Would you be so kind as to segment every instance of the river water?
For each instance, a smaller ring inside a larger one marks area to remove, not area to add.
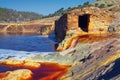
[[[53,52],[55,51],[54,46],[55,42],[47,37],[48,36],[33,35],[16,35],[18,36],[14,35],[10,35],[4,36],[0,35],[0,60],[10,58],[16,58],[23,59],[29,56],[32,56],[37,54],[46,53]]]

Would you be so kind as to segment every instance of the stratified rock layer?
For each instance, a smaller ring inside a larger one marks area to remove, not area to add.
[[[58,20],[58,17],[53,17],[51,18],[47,18],[39,20],[36,20],[28,22],[14,23],[0,23],[0,33],[9,34],[38,34],[47,35],[51,33],[54,29],[54,23],[57,18]]]
[[[73,62],[74,62],[72,66],[68,71],[68,72],[65,76],[60,79],[63,80],[111,80],[109,79],[114,80],[116,80],[120,78],[119,75],[120,69],[117,67],[120,67],[120,42],[119,35],[117,35],[116,39],[110,38],[106,40],[105,38],[99,37],[99,40],[98,37],[96,42],[96,40],[93,40],[97,38],[91,39],[90,41],[90,39],[86,37],[86,39],[81,40],[81,43],[78,43],[76,47],[73,52],[67,54],[71,54],[73,56],[74,60]],[[111,36],[113,36],[112,34]],[[114,36],[115,38],[115,35]]]

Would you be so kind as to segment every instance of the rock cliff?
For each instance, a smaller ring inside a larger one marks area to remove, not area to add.
[[[36,20],[28,22],[16,23],[0,23],[0,33],[9,34],[38,34],[47,35],[51,33],[54,29],[54,21],[59,17],[51,17],[53,18],[49,18],[38,20]]]

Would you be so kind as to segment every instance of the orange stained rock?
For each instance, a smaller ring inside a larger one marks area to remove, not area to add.
[[[69,48],[70,47],[75,47],[79,39],[78,38],[80,37],[76,36],[71,37],[68,41],[69,42],[66,42],[62,48],[59,48],[59,47],[55,50],[60,51],[65,50]]]
[[[8,66],[8,68],[11,67],[13,71],[7,72],[6,71],[1,73],[0,74],[0,78],[3,78],[1,79],[0,80],[5,80],[3,79],[9,80],[13,80],[11,79],[7,79],[11,77],[12,78],[14,74],[17,78],[20,78],[16,80],[56,80],[57,80],[67,72],[67,68],[71,66],[67,65],[60,65],[56,63],[43,63],[39,62],[37,63],[31,62],[33,63],[27,62],[23,64],[18,67],[19,66],[13,65],[12,64],[12,63],[8,65],[6,64],[4,64],[4,66]],[[24,69],[28,71],[30,74],[27,74],[26,72],[26,74],[21,71],[25,70]],[[28,75],[30,76],[30,75],[32,76],[28,78],[30,79],[27,78],[23,78],[24,76],[24,75]],[[18,72],[21,72],[23,73],[18,75],[17,73],[20,73]],[[8,74],[9,72],[9,76],[5,74]],[[1,65],[3,65],[2,63]]]
[[[1,64],[4,65],[10,66],[13,67],[22,68],[20,67],[31,68],[40,68],[40,64],[36,62],[27,62],[13,59],[7,59],[9,60],[2,61]]]
[[[8,60],[1,61],[0,64],[5,65],[11,66],[14,67],[20,67],[25,63],[23,61],[12,59],[6,59]]]
[[[75,47],[77,44],[78,43],[90,43],[103,41],[111,39],[117,40],[118,38],[105,34],[99,35],[94,35],[90,34],[82,35],[78,34],[72,37],[65,43],[63,44],[65,45],[61,48],[59,48],[58,46],[57,51],[60,51],[65,50],[71,47]]]
[[[103,41],[111,39],[118,39],[112,36],[108,36],[100,35],[82,35],[84,36],[79,36],[79,41],[82,43],[90,43]]]
[[[41,65],[39,63],[35,62],[26,62],[23,64],[25,68],[35,69],[40,68]]]
[[[3,74],[1,75],[3,75],[0,80],[31,80],[32,78],[32,72],[30,70],[26,69],[19,69],[21,70],[8,71]]]

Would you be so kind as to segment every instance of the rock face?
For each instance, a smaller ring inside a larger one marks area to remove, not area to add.
[[[91,35],[77,36],[74,38],[73,37],[72,45],[77,39],[76,47],[70,47],[70,48],[66,50],[61,52],[57,52],[49,54],[41,54],[34,56],[33,56],[22,61],[17,60],[13,59],[3,60],[5,61],[0,61],[0,80],[11,80],[12,78],[18,80],[111,80],[119,80],[120,78],[120,68],[119,70],[120,64],[120,36],[119,34],[115,35],[111,34],[112,35],[106,35],[96,36]],[[25,74],[24,71],[25,71],[29,72]],[[17,77],[13,77],[14,74]],[[24,78],[24,75],[28,75],[26,76]],[[67,73],[67,74],[64,73],[68,72]],[[63,65],[58,65],[61,64]],[[69,66],[69,70],[68,68]],[[32,77],[31,75],[32,73]]]
[[[37,25],[32,24],[34,25],[0,25],[0,33],[4,33],[13,34],[46,34],[46,35],[50,33],[52,30],[53,32],[53,26],[51,25],[43,25],[35,24]]]
[[[0,33],[13,34],[38,34],[47,35],[51,33],[54,29],[54,21],[59,17],[52,17],[54,18],[49,18],[38,20],[28,22],[16,23],[0,23]]]
[[[115,19],[111,24],[109,28],[109,31],[112,32],[120,33],[120,0],[97,0],[96,2],[90,3],[92,6],[100,7],[108,10],[112,12],[113,12],[113,14],[115,17]]]
[[[57,38],[58,42],[61,42],[65,37],[68,33],[72,33],[72,32],[76,33],[85,34],[89,34],[104,33],[108,32],[108,28],[114,18],[114,17],[111,12],[108,11],[108,10],[96,8],[97,7],[89,7],[91,8],[86,7],[85,8],[73,10],[74,11],[68,12],[69,13],[63,15],[57,22],[56,20],[55,28],[56,40]]]
[[[76,47],[71,47],[68,49],[64,51],[59,52],[52,54],[42,54],[26,59],[26,61],[28,61],[32,60],[36,62],[37,61],[42,61],[46,62],[48,61],[57,63],[61,64],[71,64],[71,67],[68,69],[67,74],[66,74],[59,79],[62,80],[111,80],[119,80],[120,76],[120,68],[119,70],[120,64],[120,41],[119,34],[115,35],[111,34],[105,35],[106,34],[102,35],[92,35],[76,36],[73,40],[72,44],[75,42],[73,41],[77,39]]]
[[[96,41],[93,39],[96,39],[97,38],[92,39],[92,40],[89,40],[89,38],[83,39],[86,40],[82,42],[82,39],[80,44],[79,42],[78,44],[74,50],[75,51],[73,51],[67,54],[71,55],[70,54],[72,55],[74,60],[73,63],[72,67],[68,70],[68,72],[65,76],[60,79],[63,80],[119,80],[120,78],[120,68],[119,70],[120,64],[120,40],[119,38],[115,40],[111,38],[111,39],[106,40],[105,38],[100,38],[100,36],[98,41],[98,38]],[[102,40],[99,39],[104,39]]]

